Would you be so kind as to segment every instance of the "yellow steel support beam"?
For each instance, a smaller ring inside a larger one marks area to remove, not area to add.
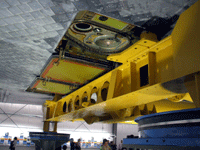
[[[191,96],[193,101],[196,106],[196,107],[200,107],[200,72],[193,74],[189,76],[187,76],[186,80],[185,85],[187,88]]]
[[[49,132],[50,130],[50,123],[49,121],[45,121],[48,119],[52,117],[52,112],[53,112],[55,108],[56,102],[60,100],[62,97],[61,95],[56,94],[54,97],[53,101],[45,101],[48,102],[48,106],[44,104],[44,106],[43,106],[46,110],[45,109],[46,113],[46,117],[45,115],[46,118],[44,118],[43,129],[44,132]],[[54,128],[53,126],[53,131],[50,132],[57,132],[57,121],[55,121],[53,122]]]
[[[200,37],[200,9],[200,3],[199,1],[193,5],[186,11],[181,15],[172,33],[173,48],[174,50],[172,57],[173,55],[174,66],[175,70],[175,74],[178,78],[179,77],[197,72],[200,70],[200,65],[199,61],[200,57],[200,43],[199,45]]]
[[[150,33],[143,33],[141,36],[141,40],[136,43],[121,53],[111,55],[106,59],[122,63],[122,65],[93,81],[56,102],[50,101],[46,101],[46,105],[49,110],[47,121],[61,121],[83,119],[90,124],[94,122],[102,122],[113,123],[131,120],[139,116],[153,113],[190,108],[200,107],[200,79],[199,75],[200,67],[200,34],[199,30],[200,22],[200,2],[198,1],[181,15],[176,25],[172,35],[158,42],[155,38],[155,35]],[[97,101],[92,103],[91,96],[93,93],[97,93]]]

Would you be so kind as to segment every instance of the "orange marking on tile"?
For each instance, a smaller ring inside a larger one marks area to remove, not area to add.
[[[36,83],[35,85],[34,83],[34,87],[33,85],[32,89],[37,87],[37,86],[40,82],[40,81],[39,79]]]
[[[53,67],[54,63],[58,61],[58,58],[54,58],[56,59],[51,60],[50,65],[47,67],[42,75],[42,76],[44,79],[49,70]]]

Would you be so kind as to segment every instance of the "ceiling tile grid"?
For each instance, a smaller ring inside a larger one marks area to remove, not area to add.
[[[168,17],[181,12],[198,0],[175,0],[177,1],[169,0],[125,0],[13,0],[1,0],[0,3],[0,76],[0,88],[6,90],[12,91],[14,89],[21,93],[18,95],[24,95],[24,91],[31,83],[40,72],[43,66],[49,57],[54,51],[54,49],[78,11],[86,9],[92,11],[106,15],[131,23],[135,23],[147,21],[149,19],[153,16]],[[24,103],[27,103],[29,98],[23,97]],[[44,101],[41,97],[41,105]],[[12,102],[23,102],[22,100]],[[38,98],[37,105],[40,99]]]

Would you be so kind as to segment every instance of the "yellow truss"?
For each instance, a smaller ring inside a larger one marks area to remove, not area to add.
[[[54,99],[54,101],[46,101],[45,106],[47,109],[46,121],[53,121],[53,122],[82,119],[86,121],[89,124],[96,122],[117,123],[117,122],[134,123],[134,119],[139,116],[154,113],[191,108],[200,107],[200,74],[198,73],[200,70],[200,18],[200,2],[198,1],[181,15],[171,35],[158,42],[152,33],[143,33],[141,36],[141,40],[136,43],[121,53],[111,55],[106,59],[122,63],[122,65],[81,88],[61,99]],[[162,84],[167,82],[170,87],[177,86],[176,79],[181,79],[189,92],[179,92],[167,88]],[[140,68],[147,65],[148,65],[148,84],[141,87],[140,78]],[[97,93],[97,101],[95,104],[91,102],[90,98],[93,93]]]

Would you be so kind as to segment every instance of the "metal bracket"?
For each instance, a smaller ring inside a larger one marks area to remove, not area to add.
[[[48,82],[52,79],[47,77],[42,81],[43,86],[46,86],[46,82]]]

